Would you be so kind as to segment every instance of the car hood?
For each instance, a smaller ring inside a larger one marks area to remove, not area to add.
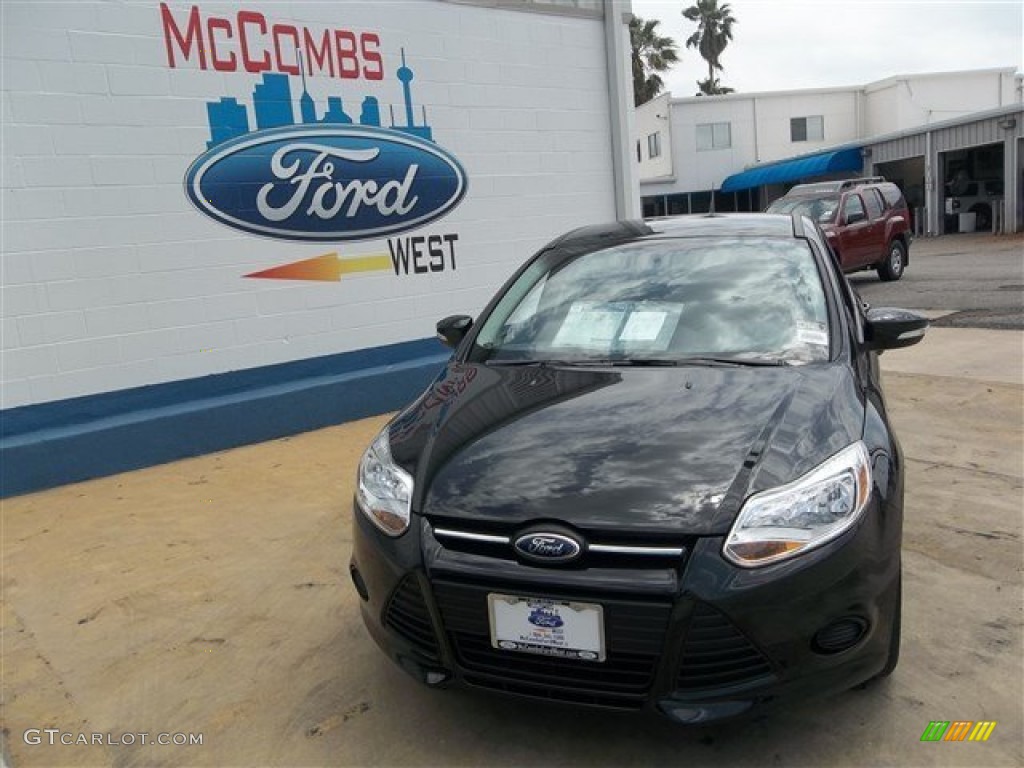
[[[746,495],[793,480],[862,435],[864,404],[850,368],[841,364],[782,367],[699,367],[602,369],[511,367],[450,363],[424,394],[389,425],[392,454],[415,478],[414,511],[433,517],[506,527],[538,521],[561,521],[585,531],[611,531],[644,535],[703,535],[726,532]]]

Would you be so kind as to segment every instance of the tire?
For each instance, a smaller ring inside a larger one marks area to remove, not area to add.
[[[879,672],[875,679],[882,679],[890,676],[897,666],[900,657],[901,629],[902,579],[900,578],[897,585],[897,594],[892,623],[892,628],[889,643],[889,653],[887,661],[881,672]]]
[[[991,229],[992,216],[990,207],[986,205],[976,205],[969,211],[975,213],[976,217],[975,222],[975,231],[982,232],[989,232]]]
[[[885,259],[877,268],[878,274],[881,280],[886,282],[899,280],[902,276],[904,272],[906,264],[906,248],[901,240],[895,239],[889,244],[888,251]]]

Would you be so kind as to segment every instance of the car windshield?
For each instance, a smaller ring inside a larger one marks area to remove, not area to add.
[[[767,209],[768,213],[790,214],[797,212],[819,222],[830,222],[834,219],[839,203],[839,196],[824,196],[820,197],[783,197],[773,202]]]
[[[581,254],[556,248],[541,256],[513,283],[483,323],[470,358],[495,364],[537,363],[678,364],[686,361],[713,364],[779,364],[823,361],[829,358],[829,334],[825,294],[812,252],[806,242],[794,239],[748,237],[731,239],[691,238],[644,241]]]

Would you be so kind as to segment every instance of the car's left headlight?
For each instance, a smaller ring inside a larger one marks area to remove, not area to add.
[[[870,454],[862,441],[858,441],[839,452],[810,472],[789,484],[752,495],[743,506],[728,536],[723,551],[726,558],[735,564],[744,567],[757,567],[789,558],[817,547],[839,536],[856,522],[867,505],[872,486]]]
[[[409,528],[412,493],[414,484],[413,478],[393,461],[390,450],[389,431],[386,427],[375,439],[362,457],[358,471],[356,499],[361,510],[381,531],[390,536],[399,536]]]

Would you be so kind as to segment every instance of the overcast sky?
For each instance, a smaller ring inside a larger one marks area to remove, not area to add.
[[[735,21],[733,39],[721,58],[724,68],[721,83],[742,92],[857,85],[894,75],[1009,66],[1024,69],[1024,0],[957,0],[949,3],[930,0],[733,0],[729,2]],[[634,14],[646,19],[660,19],[659,32],[673,37],[680,47],[681,60],[663,79],[676,98],[696,95],[696,81],[707,77],[707,65],[695,49],[684,49],[685,41],[697,26],[681,17],[681,9],[694,4],[693,0],[632,0]]]

